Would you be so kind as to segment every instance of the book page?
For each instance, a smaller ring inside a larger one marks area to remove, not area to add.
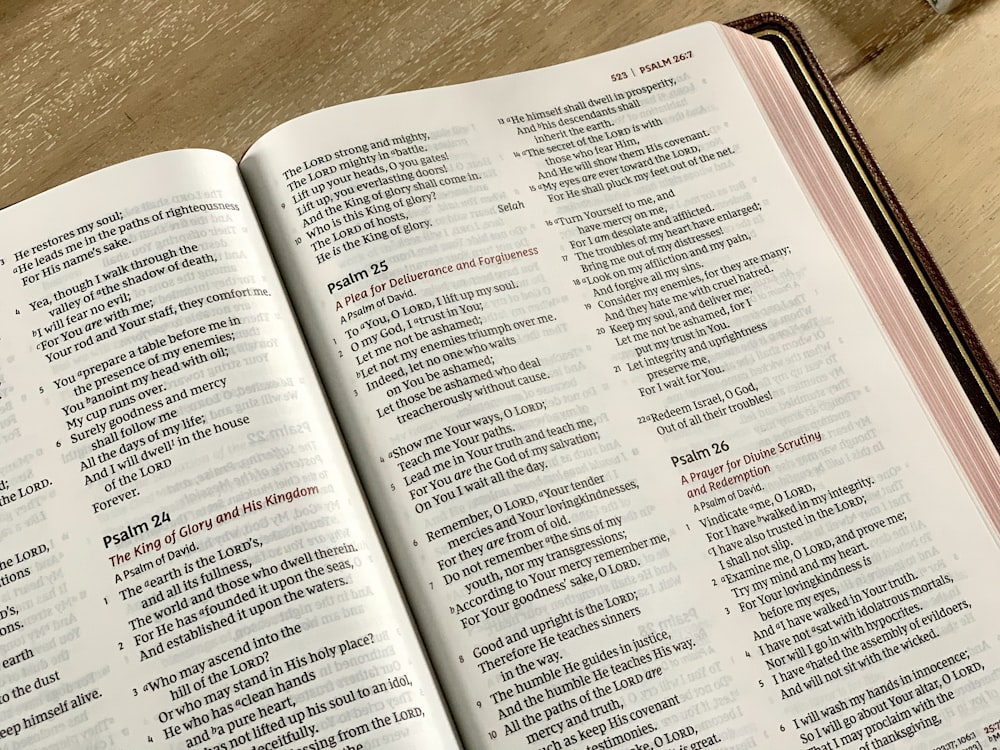
[[[704,25],[552,69],[333,108],[286,124],[252,147],[241,166],[260,207],[262,220],[467,746],[478,748],[846,748],[982,746],[997,732],[999,605],[992,576],[1000,559],[976,489],[921,395],[849,263],[806,198],[714,26]],[[911,303],[907,314],[929,361],[940,357]],[[953,399],[956,419],[975,421],[961,395]],[[993,450],[977,458],[996,477]],[[898,293],[899,279],[884,277],[881,289]]]
[[[206,150],[158,154],[88,176],[0,213],[0,352],[0,744],[5,748],[346,748],[453,747],[451,728],[284,297],[236,168],[229,157]]]

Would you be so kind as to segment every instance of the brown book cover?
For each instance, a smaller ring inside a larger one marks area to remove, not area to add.
[[[912,224],[836,91],[799,29],[791,20],[777,13],[763,13],[735,21],[727,25],[771,43],[776,50],[876,230],[901,277],[912,295],[995,446],[1000,450],[1000,376],[939,269]]]

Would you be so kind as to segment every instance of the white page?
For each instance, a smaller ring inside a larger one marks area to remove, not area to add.
[[[996,719],[997,549],[970,487],[895,355],[841,254],[823,230],[741,81],[715,26],[705,25],[553,69],[338,107],[300,118],[265,136],[242,163],[283,274],[467,744],[484,748],[878,747],[902,737],[929,748],[978,731]]]
[[[452,732],[304,349],[232,159],[212,151],[187,151],[155,155],[93,174],[0,213],[4,244],[0,260],[0,563],[0,745],[7,748],[88,747],[280,747],[311,748],[448,746]]]

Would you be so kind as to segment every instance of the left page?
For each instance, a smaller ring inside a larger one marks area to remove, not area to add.
[[[145,157],[78,180],[0,212],[0,638],[0,746],[7,748],[369,748],[455,747],[453,731],[288,307],[233,160],[213,151],[181,151]]]

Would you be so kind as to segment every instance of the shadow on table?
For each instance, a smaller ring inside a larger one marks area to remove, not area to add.
[[[921,48],[958,27],[979,8],[996,0],[960,0],[961,5],[947,14],[937,14],[925,0],[898,0],[893,2],[875,3],[853,2],[822,3],[814,8],[817,13],[825,17],[855,48],[857,53],[853,61],[843,69],[835,72],[835,80],[849,76],[862,67],[866,67],[876,75],[894,70],[918,54]]]

